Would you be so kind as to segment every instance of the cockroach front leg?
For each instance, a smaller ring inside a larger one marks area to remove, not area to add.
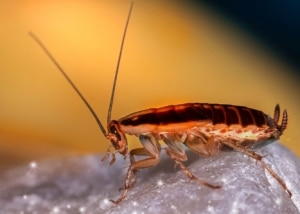
[[[131,150],[129,155],[130,157],[130,161],[131,165],[137,161],[135,160],[134,156],[149,156],[149,153],[143,148],[139,148]],[[132,172],[132,176],[131,181],[129,187],[130,188],[132,188],[134,185],[136,181],[136,175],[137,169],[133,169]],[[121,188],[119,189],[122,190],[125,188],[125,187]]]
[[[135,156],[149,156],[149,153],[143,148],[139,148],[131,150],[129,156],[130,156],[130,160],[131,164],[135,163],[136,161],[134,157]]]
[[[284,181],[263,161],[263,156],[262,156],[255,152],[251,150],[245,148],[233,142],[224,140],[222,143],[232,148],[237,151],[241,152],[248,155],[250,157],[260,162],[265,169],[272,175],[287,193],[290,198],[292,195],[291,191],[288,189]]]
[[[130,157],[131,163],[128,169],[126,178],[124,186],[124,191],[121,196],[120,198],[115,201],[111,200],[113,203],[118,204],[122,202],[125,199],[128,192],[132,185],[132,177],[139,169],[148,168],[154,166],[158,164],[160,159],[159,155],[160,151],[160,147],[156,139],[151,135],[140,135],[139,138],[140,142],[143,144],[144,148],[140,148],[132,150],[130,153]],[[134,155],[142,155],[142,156],[146,155],[149,157],[135,162]]]

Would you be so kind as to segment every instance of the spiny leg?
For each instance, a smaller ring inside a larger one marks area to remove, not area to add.
[[[137,170],[154,166],[158,164],[160,159],[159,156],[160,148],[158,143],[156,139],[151,135],[147,136],[148,135],[140,135],[139,138],[144,147],[144,148],[135,149],[130,152],[130,157],[131,163],[128,169],[124,187],[124,191],[121,196],[120,198],[115,201],[111,200],[113,203],[118,204],[122,202],[126,197],[127,194],[129,190],[132,185],[132,177],[135,173]],[[149,157],[144,159],[137,161],[136,162],[133,156],[135,155],[146,155]]]
[[[234,143],[234,142],[227,141],[223,141],[222,143],[232,148],[237,151],[247,154],[249,157],[253,158],[261,163],[264,168],[273,176],[286,192],[287,192],[290,198],[292,195],[291,191],[288,189],[285,183],[270,167],[262,160],[263,158],[264,157],[255,152],[247,149]]]
[[[197,182],[201,184],[202,185],[204,185],[214,189],[221,188],[221,186],[215,185],[213,185],[197,177],[186,167],[184,165],[181,161],[186,161],[187,159],[187,158],[186,154],[183,155],[169,148],[165,148],[166,152],[175,163],[180,167],[183,172],[188,178]]]
[[[137,161],[135,159],[134,156],[147,156],[150,154],[143,148],[135,148],[137,149],[133,149],[131,150],[129,156],[130,154],[130,162],[133,163]]]
[[[149,156],[149,153],[143,148],[137,148],[130,151],[130,161],[131,165],[137,161],[135,159],[134,156]],[[132,180],[130,184],[129,188],[132,188],[136,181],[135,177],[137,176],[134,176],[134,178],[132,178]],[[135,175],[136,174],[137,170],[138,169],[133,169],[133,175]],[[121,189],[122,191],[122,188]]]
[[[208,187],[216,189],[216,188],[220,188],[222,186],[213,185],[204,181],[193,175],[191,171],[186,167],[184,165],[182,162],[187,160],[187,156],[184,150],[181,146],[179,142],[174,141],[172,140],[177,140],[171,135],[161,135],[162,138],[168,147],[165,148],[166,153],[170,156],[170,157],[181,169],[188,178]]]

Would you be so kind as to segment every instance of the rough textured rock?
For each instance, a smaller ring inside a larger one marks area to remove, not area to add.
[[[118,157],[116,164],[110,167],[107,162],[100,162],[101,156],[87,156],[68,159],[56,159],[44,161],[3,172],[0,179],[0,213],[130,213],[270,213],[300,213],[300,159],[280,144],[274,143],[261,150],[260,154],[269,154],[264,159],[278,174],[286,183],[294,195],[290,198],[278,183],[264,170],[260,164],[240,153],[234,152],[225,152],[213,157],[204,158],[189,154],[189,160],[186,164],[195,175],[212,183],[224,185],[220,190],[213,190],[188,180],[179,169],[174,169],[174,165],[163,152],[160,164],[156,167],[139,171],[137,183],[129,193],[127,199],[121,204],[117,206],[111,204],[108,199],[117,199],[120,195],[117,189],[123,185],[126,170],[124,166],[128,166],[128,162]]]

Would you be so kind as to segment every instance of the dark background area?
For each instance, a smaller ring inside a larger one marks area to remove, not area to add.
[[[299,78],[300,64],[299,55],[300,57],[300,1],[282,1],[278,0],[268,1],[245,1],[233,0],[229,1],[225,0],[205,0],[201,1],[194,1],[195,6],[205,3],[208,6],[220,13],[226,19],[252,36],[259,42],[268,48],[283,60],[292,66],[297,74],[297,78]]]

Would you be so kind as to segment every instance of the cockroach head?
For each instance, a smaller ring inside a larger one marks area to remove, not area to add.
[[[128,149],[127,140],[125,135],[122,131],[118,122],[119,121],[113,120],[108,124],[108,133],[107,137],[111,142],[112,146],[115,148],[116,152],[118,152],[124,156],[126,156],[128,151]]]

